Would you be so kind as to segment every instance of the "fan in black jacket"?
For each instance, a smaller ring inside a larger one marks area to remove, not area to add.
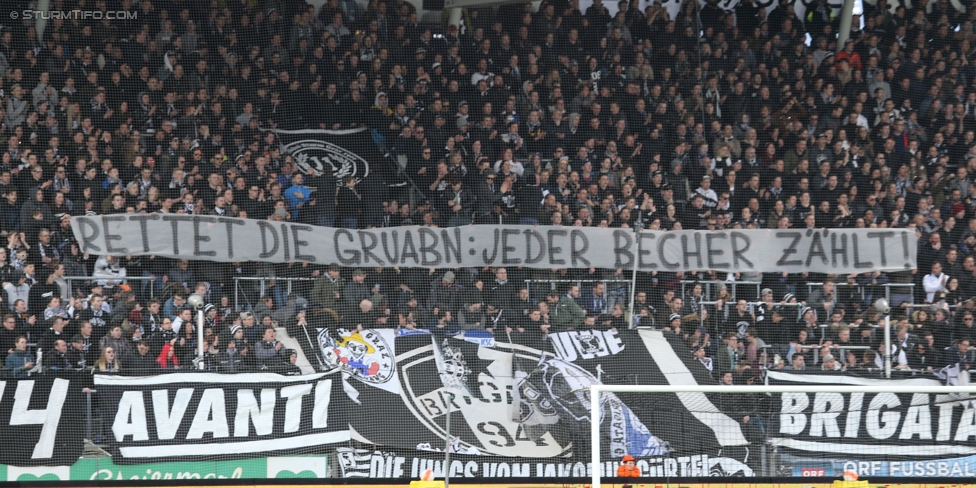
[[[93,342],[96,343],[105,335],[109,332],[110,315],[103,307],[103,297],[100,295],[93,295],[89,301],[89,306],[78,315],[79,322],[88,322],[92,325],[93,335]]]
[[[122,368],[127,374],[136,376],[156,374],[160,369],[155,360],[155,356],[151,352],[151,348],[149,343],[145,341],[140,341],[136,346],[135,350],[128,351],[122,358]]]
[[[44,282],[39,282],[31,287],[28,296],[29,310],[29,314],[38,316],[39,320],[44,317],[44,312],[52,297],[61,296],[61,288],[54,281],[58,274],[53,273],[48,276]]]
[[[53,350],[55,341],[60,340],[66,340],[68,337],[64,330],[65,324],[68,322],[60,317],[55,316],[48,321],[49,325],[49,329],[43,334],[37,344],[38,349],[44,352],[45,354]]]
[[[362,200],[362,196],[355,188],[356,182],[352,176],[346,176],[343,180],[343,185],[338,191],[336,199],[336,215],[341,219],[339,223],[341,227],[355,229],[358,225],[359,216],[361,212]]]
[[[0,327],[0,355],[5,359],[8,353],[13,351],[16,341],[19,336],[24,335],[25,331],[18,330],[17,325],[18,322],[15,316],[11,314],[8,314],[3,317],[2,327]]]
[[[57,339],[53,345],[53,349],[45,353],[44,358],[44,367],[48,370],[68,370],[75,369],[68,357],[68,347],[67,342],[63,339]]]
[[[72,337],[70,346],[66,354],[66,357],[73,369],[83,369],[93,364],[93,361],[89,361],[88,354],[85,348],[85,343],[84,338],[79,334],[77,334]]]

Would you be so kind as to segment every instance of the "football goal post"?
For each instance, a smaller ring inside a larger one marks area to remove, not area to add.
[[[808,451],[810,457],[817,457],[815,445],[840,445],[849,450],[848,455],[877,455],[877,447],[903,460],[948,454],[961,454],[972,449],[972,439],[976,434],[976,386],[900,385],[841,386],[825,384],[733,386],[709,385],[595,385],[590,387],[590,443],[592,488],[601,488],[601,477],[613,477],[622,455],[630,453],[614,449],[605,429],[612,429],[616,419],[603,419],[611,410],[607,406],[615,395],[675,395],[670,400],[676,413],[681,408],[689,411],[697,424],[705,425],[720,447],[746,444],[743,426],[747,417],[737,412],[758,410],[752,407],[736,411],[744,402],[765,402],[768,425],[758,431],[763,433],[753,445],[769,442],[775,446]],[[858,435],[874,442],[874,446],[840,443],[858,439]],[[614,461],[601,463],[601,453],[604,461],[609,447]],[[653,469],[643,477],[659,475],[662,471]],[[921,444],[946,441],[930,448]],[[689,434],[694,436],[692,422],[688,422]],[[655,405],[670,404],[659,398]],[[685,428],[673,425],[656,427]],[[797,435],[793,439],[783,433]]]

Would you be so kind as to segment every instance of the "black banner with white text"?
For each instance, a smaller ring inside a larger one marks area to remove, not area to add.
[[[95,376],[95,383],[99,393],[104,422],[121,461],[134,462],[159,461],[165,459],[184,460],[243,457],[274,453],[321,452],[349,439],[348,423],[342,415],[345,396],[338,375],[319,374],[295,376],[259,373],[228,375],[190,372],[146,377]]]
[[[7,440],[4,448],[0,450],[0,464],[23,466],[48,466],[72,464],[81,456],[83,447],[83,431],[85,404],[82,388],[77,381],[49,374],[34,376],[29,379],[0,381],[0,438]]]
[[[976,455],[976,402],[967,395],[945,395],[880,393],[876,394],[806,393],[786,393],[775,396],[774,405],[778,406],[777,428],[770,431],[771,443],[798,455],[839,455],[882,458],[888,460],[918,460]],[[846,376],[769,372],[768,380],[769,385],[793,385],[814,384],[880,386],[937,386],[941,383],[933,377],[901,380],[874,379]]]

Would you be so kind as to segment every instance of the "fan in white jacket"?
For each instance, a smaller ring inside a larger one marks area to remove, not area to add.
[[[934,303],[936,293],[944,289],[949,280],[949,276],[942,272],[942,267],[941,263],[937,262],[932,264],[932,272],[923,277],[923,285],[926,295],[926,303]]]
[[[125,284],[126,270],[119,262],[118,258],[111,256],[100,256],[94,266],[93,277],[97,278],[97,283],[105,288],[110,289],[116,285]]]

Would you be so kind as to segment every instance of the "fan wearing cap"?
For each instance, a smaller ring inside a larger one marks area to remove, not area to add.
[[[755,308],[756,312],[756,322],[758,323],[764,321],[767,317],[767,316],[775,305],[773,301],[773,291],[769,288],[765,288],[761,290],[760,301]]]
[[[668,323],[663,329],[664,332],[669,332],[677,336],[681,337],[682,335],[681,327],[682,323],[682,318],[680,314],[676,313],[671,313],[669,316]]]
[[[706,174],[702,176],[700,186],[695,191],[695,193],[702,196],[703,200],[703,206],[710,209],[716,207],[718,203],[718,196],[714,189],[711,188],[711,176]]]
[[[839,371],[843,369],[843,366],[836,359],[833,354],[827,354],[822,357],[821,369],[825,371]]]
[[[636,461],[634,457],[628,454],[623,457],[621,461],[622,463],[618,468],[616,473],[617,477],[636,478],[641,477],[641,471],[636,465]]]
[[[250,350],[249,343],[244,334],[244,327],[239,324],[235,324],[230,327],[230,334],[227,340],[221,339],[221,343],[226,345],[223,350],[218,356],[218,369],[222,372],[227,373],[240,372],[245,371],[251,367],[253,356],[249,357]]]
[[[209,328],[215,331],[217,330],[218,323],[220,320],[217,313],[218,312],[217,307],[213,304],[207,304],[204,308],[204,328]]]
[[[459,164],[448,166],[449,173],[454,168],[458,168],[457,171],[448,175],[446,180],[448,187],[441,197],[441,201],[446,211],[444,213],[449,216],[448,225],[453,227],[458,226],[467,225],[472,222],[473,213],[476,207],[476,198],[473,190],[465,187],[463,180],[464,174],[467,171],[456,157],[451,157]]]
[[[297,376],[302,374],[301,370],[297,365],[298,351],[294,349],[284,349],[284,362],[281,364],[273,368],[272,371],[282,375]]]
[[[818,333],[820,329],[817,323],[817,313],[812,307],[806,306],[801,309],[797,325],[794,329],[793,336],[789,339],[793,342],[804,343],[798,339],[800,332],[806,332],[806,339],[810,341],[816,341],[818,337]]]
[[[445,272],[441,278],[431,283],[430,301],[433,306],[441,309],[454,311],[459,309],[461,304],[460,288],[455,280],[455,273],[449,270]]]
[[[338,310],[339,302],[341,295],[341,290],[345,285],[345,281],[340,275],[340,267],[335,264],[330,264],[327,269],[327,274],[318,278],[312,291],[312,302],[317,304],[325,308],[329,308],[334,310]]]

